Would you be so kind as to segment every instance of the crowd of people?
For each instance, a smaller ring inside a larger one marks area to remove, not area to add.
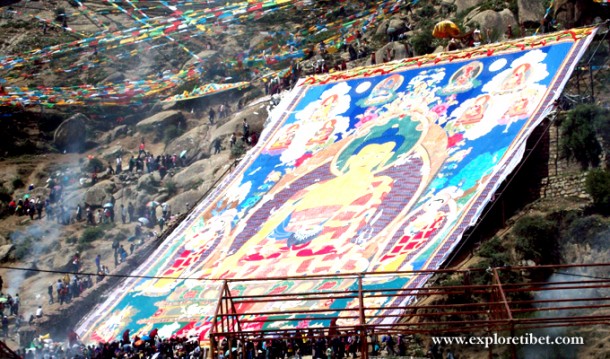
[[[28,348],[21,348],[17,352],[22,358],[29,359],[64,358],[109,359],[120,358],[135,359],[155,358],[180,359],[199,359],[212,357],[214,359],[301,359],[306,356],[316,359],[355,359],[362,356],[362,350],[366,350],[370,357],[406,357],[408,353],[409,343],[415,340],[418,347],[424,343],[412,336],[407,337],[401,334],[389,334],[377,335],[370,332],[366,334],[366,348],[362,347],[360,332],[341,332],[331,329],[327,331],[311,329],[306,331],[296,330],[286,338],[272,337],[246,337],[242,340],[237,337],[224,337],[212,344],[208,341],[203,341],[198,336],[162,338],[156,327],[149,331],[131,335],[129,328],[122,333],[120,340],[94,345],[87,345],[81,342],[79,337],[73,330],[68,331],[66,342],[55,342],[47,336],[37,336]],[[431,344],[426,354],[426,358],[439,359],[455,359],[452,349]],[[210,352],[210,345],[214,345],[214,351]]]
[[[72,331],[68,333],[66,342],[54,342],[51,338],[36,337],[29,348],[20,348],[16,353],[25,359],[44,359],[51,358],[62,359],[66,358],[91,359],[143,359],[148,358],[165,359],[200,359],[205,358],[204,351],[200,345],[197,337],[191,338],[173,338],[161,339],[156,333],[158,329],[153,329],[150,334],[130,337],[128,330],[123,333],[123,339],[107,343],[100,343],[96,345],[85,345],[81,343],[76,333]]]

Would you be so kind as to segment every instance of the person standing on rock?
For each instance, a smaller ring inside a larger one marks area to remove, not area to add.
[[[165,223],[165,221],[163,217],[158,220],[158,224],[160,229],[160,232],[163,232],[163,228]]]
[[[53,283],[51,283],[48,287],[49,302],[47,303],[52,304],[54,304],[54,300],[53,293],[54,292]]]
[[[77,222],[80,222],[82,219],[82,206],[81,208],[80,204],[77,204],[75,212],[75,218]]]
[[[64,296],[63,292],[64,288],[64,284],[61,279],[58,279],[57,283],[56,284],[56,288],[58,300],[60,305],[62,305],[64,300]]]
[[[88,224],[90,224],[94,226],[97,224],[94,217],[94,214],[93,209],[92,211],[90,207],[86,208],[88,209],[87,218]]]
[[[128,210],[129,219],[129,223],[132,223],[134,220],[134,210],[135,210],[132,202],[129,202],[128,205],[127,212]]]
[[[209,121],[210,125],[214,125],[215,114],[216,114],[213,108],[211,107],[210,106],[209,115]]]
[[[8,338],[9,326],[8,316],[3,316],[2,319],[2,326],[3,336],[4,338]]]
[[[243,135],[242,139],[245,143],[246,142],[249,136],[249,125],[246,118],[244,118],[242,123],[243,131]]]
[[[98,253],[95,259],[95,262],[98,273],[101,269],[101,255],[99,254]]]
[[[133,173],[133,171],[136,166],[136,160],[133,155],[132,155],[129,160],[128,165],[128,171],[131,173]]]
[[[11,314],[16,316],[19,314],[20,300],[19,294],[17,293],[14,298],[13,301],[13,303],[11,307]]]
[[[145,143],[143,137],[139,146],[139,148],[138,159],[142,154],[146,155],[145,147]]]
[[[214,154],[217,154],[221,152],[221,142],[220,138],[216,138],[214,141],[213,148],[214,146]]]
[[[37,212],[37,219],[40,220],[42,215],[43,207],[43,202],[39,196],[38,195],[35,203],[35,207]]]
[[[163,218],[167,220],[169,217],[170,210],[170,206],[167,202],[163,202],[161,206],[162,210],[162,214]]]
[[[124,205],[125,204],[121,204],[120,206],[120,210],[121,218],[123,224],[126,224],[127,215],[127,211]]]
[[[122,171],[122,158],[119,156],[117,156],[116,161],[116,168],[115,172],[117,175],[121,173]]]

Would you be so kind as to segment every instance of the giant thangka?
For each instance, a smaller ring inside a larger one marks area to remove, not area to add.
[[[116,340],[126,328],[132,333],[147,332],[155,326],[162,337],[197,335],[204,339],[210,329],[224,278],[261,278],[328,273],[355,273],[438,268],[459,242],[465,230],[474,224],[502,181],[521,162],[527,137],[552,107],[574,67],[590,41],[594,29],[579,29],[461,51],[417,58],[302,80],[276,109],[257,146],[249,151],[236,170],[203,202],[133,274],[147,277],[128,279],[79,324],[78,332],[87,342]],[[296,282],[246,282],[237,289],[240,295],[291,292]],[[340,280],[299,283],[299,292],[314,291],[320,286],[337,291],[358,288],[355,280]],[[367,284],[370,288],[389,286],[423,286],[422,277],[390,277]],[[313,327],[328,323],[326,319],[305,320],[301,323],[276,321],[256,325],[276,328],[284,326]],[[354,303],[330,301],[328,306],[350,306]],[[267,302],[246,309],[264,311]],[[381,299],[379,307],[398,304]]]

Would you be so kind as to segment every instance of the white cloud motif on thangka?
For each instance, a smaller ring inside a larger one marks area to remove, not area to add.
[[[488,68],[490,72],[496,72],[500,70],[506,66],[508,62],[505,58],[500,58],[492,63]]]
[[[163,326],[158,329],[158,333],[159,337],[163,338],[167,338],[171,337],[174,332],[181,328],[180,324],[176,322],[169,324]]]
[[[225,197],[228,203],[239,202],[243,202],[247,196],[250,191],[252,184],[250,181],[245,181],[247,182],[242,183],[238,186],[235,185],[227,190]],[[235,182],[240,183],[241,181]]]
[[[482,91],[489,93],[498,94],[519,91],[543,80],[550,75],[547,69],[547,65],[543,62],[547,54],[540,50],[533,50],[518,58],[513,61],[508,69],[501,72],[483,86]]]
[[[300,120],[298,130],[294,130],[289,142],[287,141],[286,147],[281,154],[280,161],[284,164],[291,164],[308,153],[312,154],[325,147],[329,142],[333,142],[337,134],[344,134],[349,126],[349,118],[345,116],[339,116],[350,108],[351,98],[348,93],[352,88],[344,82],[336,85],[322,93],[319,100],[313,101],[302,110],[297,113],[295,117]],[[295,125],[287,124],[289,129]]]
[[[367,81],[363,82],[359,85],[356,88],[356,93],[361,94],[367,91],[371,86],[372,85],[370,81]]]

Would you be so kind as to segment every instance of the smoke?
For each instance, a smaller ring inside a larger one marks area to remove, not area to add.
[[[572,268],[556,271],[546,280],[551,283],[546,285],[543,290],[534,292],[533,299],[537,301],[546,301],[541,303],[536,303],[535,308],[540,310],[535,312],[534,318],[565,318],[592,315],[594,309],[560,309],[564,307],[570,307],[603,304],[598,301],[588,301],[583,299],[599,298],[608,295],[608,290],[603,288],[579,288],[571,289],[565,288],[579,286],[573,282],[586,281],[600,274],[593,268]],[[530,359],[539,359],[576,358],[583,347],[582,345],[521,345],[517,356]],[[554,327],[529,330],[527,331],[537,337],[549,337],[553,340],[559,337],[574,337],[583,335],[572,327]]]
[[[12,232],[9,237],[11,242],[14,246],[14,254],[17,260],[21,262],[20,266],[35,269],[46,266],[39,265],[42,257],[52,251],[57,250],[60,246],[59,240],[64,230],[60,224],[42,219],[27,227]],[[23,282],[28,278],[38,273],[34,271],[14,270],[10,270],[4,275],[5,287],[4,291],[13,294],[20,292]]]

